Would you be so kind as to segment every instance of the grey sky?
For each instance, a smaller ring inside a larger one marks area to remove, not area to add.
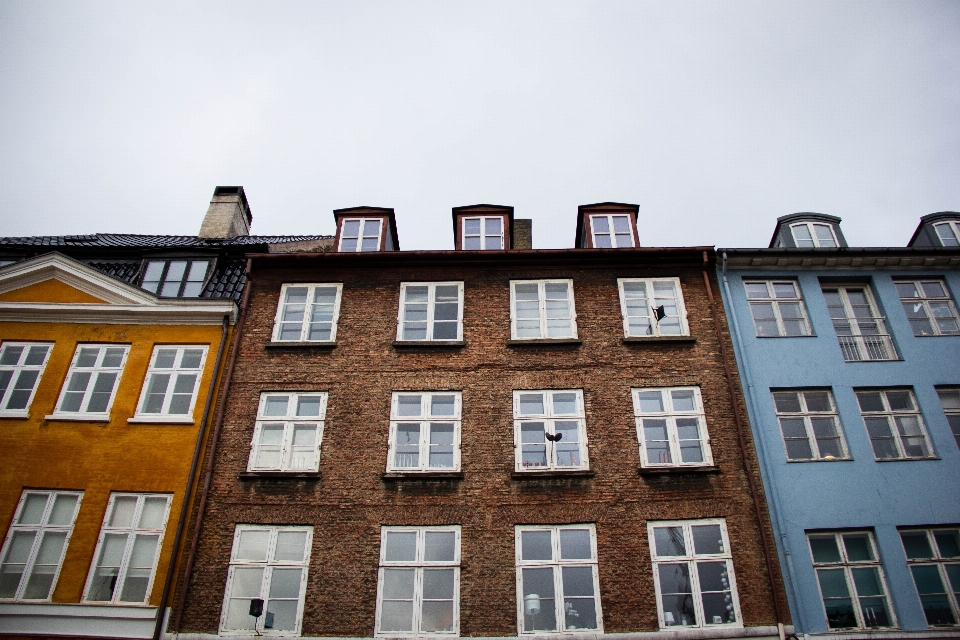
[[[353,2],[3,2],[0,6],[0,236],[108,232],[196,234],[215,185],[244,185],[254,214],[254,234],[333,233],[332,209],[366,204],[396,208],[402,249],[452,249],[451,207],[482,202],[515,206],[517,216],[534,218],[534,247],[572,247],[577,205],[610,200],[640,204],[640,241],[646,246],[767,246],[777,216],[804,210],[839,215],[851,245],[904,246],[922,214],[960,208],[960,1],[894,2]]]

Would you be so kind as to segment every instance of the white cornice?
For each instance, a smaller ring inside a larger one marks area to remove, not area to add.
[[[0,302],[0,321],[17,322],[62,322],[120,324],[219,325],[226,314],[232,323],[236,321],[237,307],[233,300],[196,298],[188,299],[174,299],[160,298],[148,292],[110,277],[84,264],[58,253],[49,253],[32,259],[0,268],[0,294],[53,279],[104,301],[105,303],[72,303]]]

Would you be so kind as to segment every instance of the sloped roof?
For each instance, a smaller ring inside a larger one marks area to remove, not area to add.
[[[324,239],[332,237],[328,235],[265,236],[240,236],[233,238],[202,238],[195,236],[151,235],[127,234],[106,234],[98,233],[85,235],[10,237],[0,237],[0,246],[17,247],[131,248],[148,249],[146,248],[201,247],[213,248],[273,244]]]

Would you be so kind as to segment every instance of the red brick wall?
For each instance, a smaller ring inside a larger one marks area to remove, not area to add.
[[[255,260],[246,322],[223,420],[212,485],[181,630],[217,633],[235,523],[306,524],[315,526],[302,635],[367,636],[373,635],[381,525],[462,525],[462,557],[460,591],[461,635],[517,635],[514,525],[596,522],[603,624],[606,632],[656,631],[656,605],[646,521],[725,517],[730,537],[742,615],[746,626],[776,623],[757,518],[751,499],[699,253],[681,268],[637,259],[579,260],[574,250],[559,265],[547,266],[534,254],[497,263],[397,255],[390,264],[365,266],[363,257],[290,261]],[[393,390],[462,390],[462,480],[387,482],[380,480],[386,464],[390,401]],[[510,479],[514,464],[512,392],[521,389],[583,389],[592,478]],[[642,477],[630,388],[699,385],[704,401],[711,448],[720,473]],[[246,467],[261,390],[320,390],[330,392],[318,480],[239,480]],[[394,348],[401,281],[465,281],[464,348]],[[569,277],[573,282],[580,345],[510,346],[509,280]],[[694,344],[623,342],[617,277],[679,276]],[[336,348],[268,349],[281,284],[285,282],[343,282],[343,294]],[[755,461],[750,469],[759,483]]]

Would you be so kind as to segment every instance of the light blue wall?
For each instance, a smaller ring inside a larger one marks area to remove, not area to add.
[[[899,626],[904,629],[923,629],[927,627],[896,527],[960,524],[960,451],[952,435],[934,385],[960,385],[960,336],[914,337],[893,283],[893,277],[936,277],[945,279],[956,301],[960,288],[960,271],[929,271],[727,270],[722,289],[747,401],[793,618],[798,631],[811,633],[828,631],[805,530],[856,528],[873,530]],[[787,462],[770,388],[828,387],[832,389],[851,461]],[[914,392],[937,459],[876,462],[853,389],[861,387],[910,387]],[[831,282],[868,282],[902,360],[845,363],[821,289],[821,278]],[[746,279],[796,279],[799,283],[812,326],[813,337],[757,338],[742,282]]]

